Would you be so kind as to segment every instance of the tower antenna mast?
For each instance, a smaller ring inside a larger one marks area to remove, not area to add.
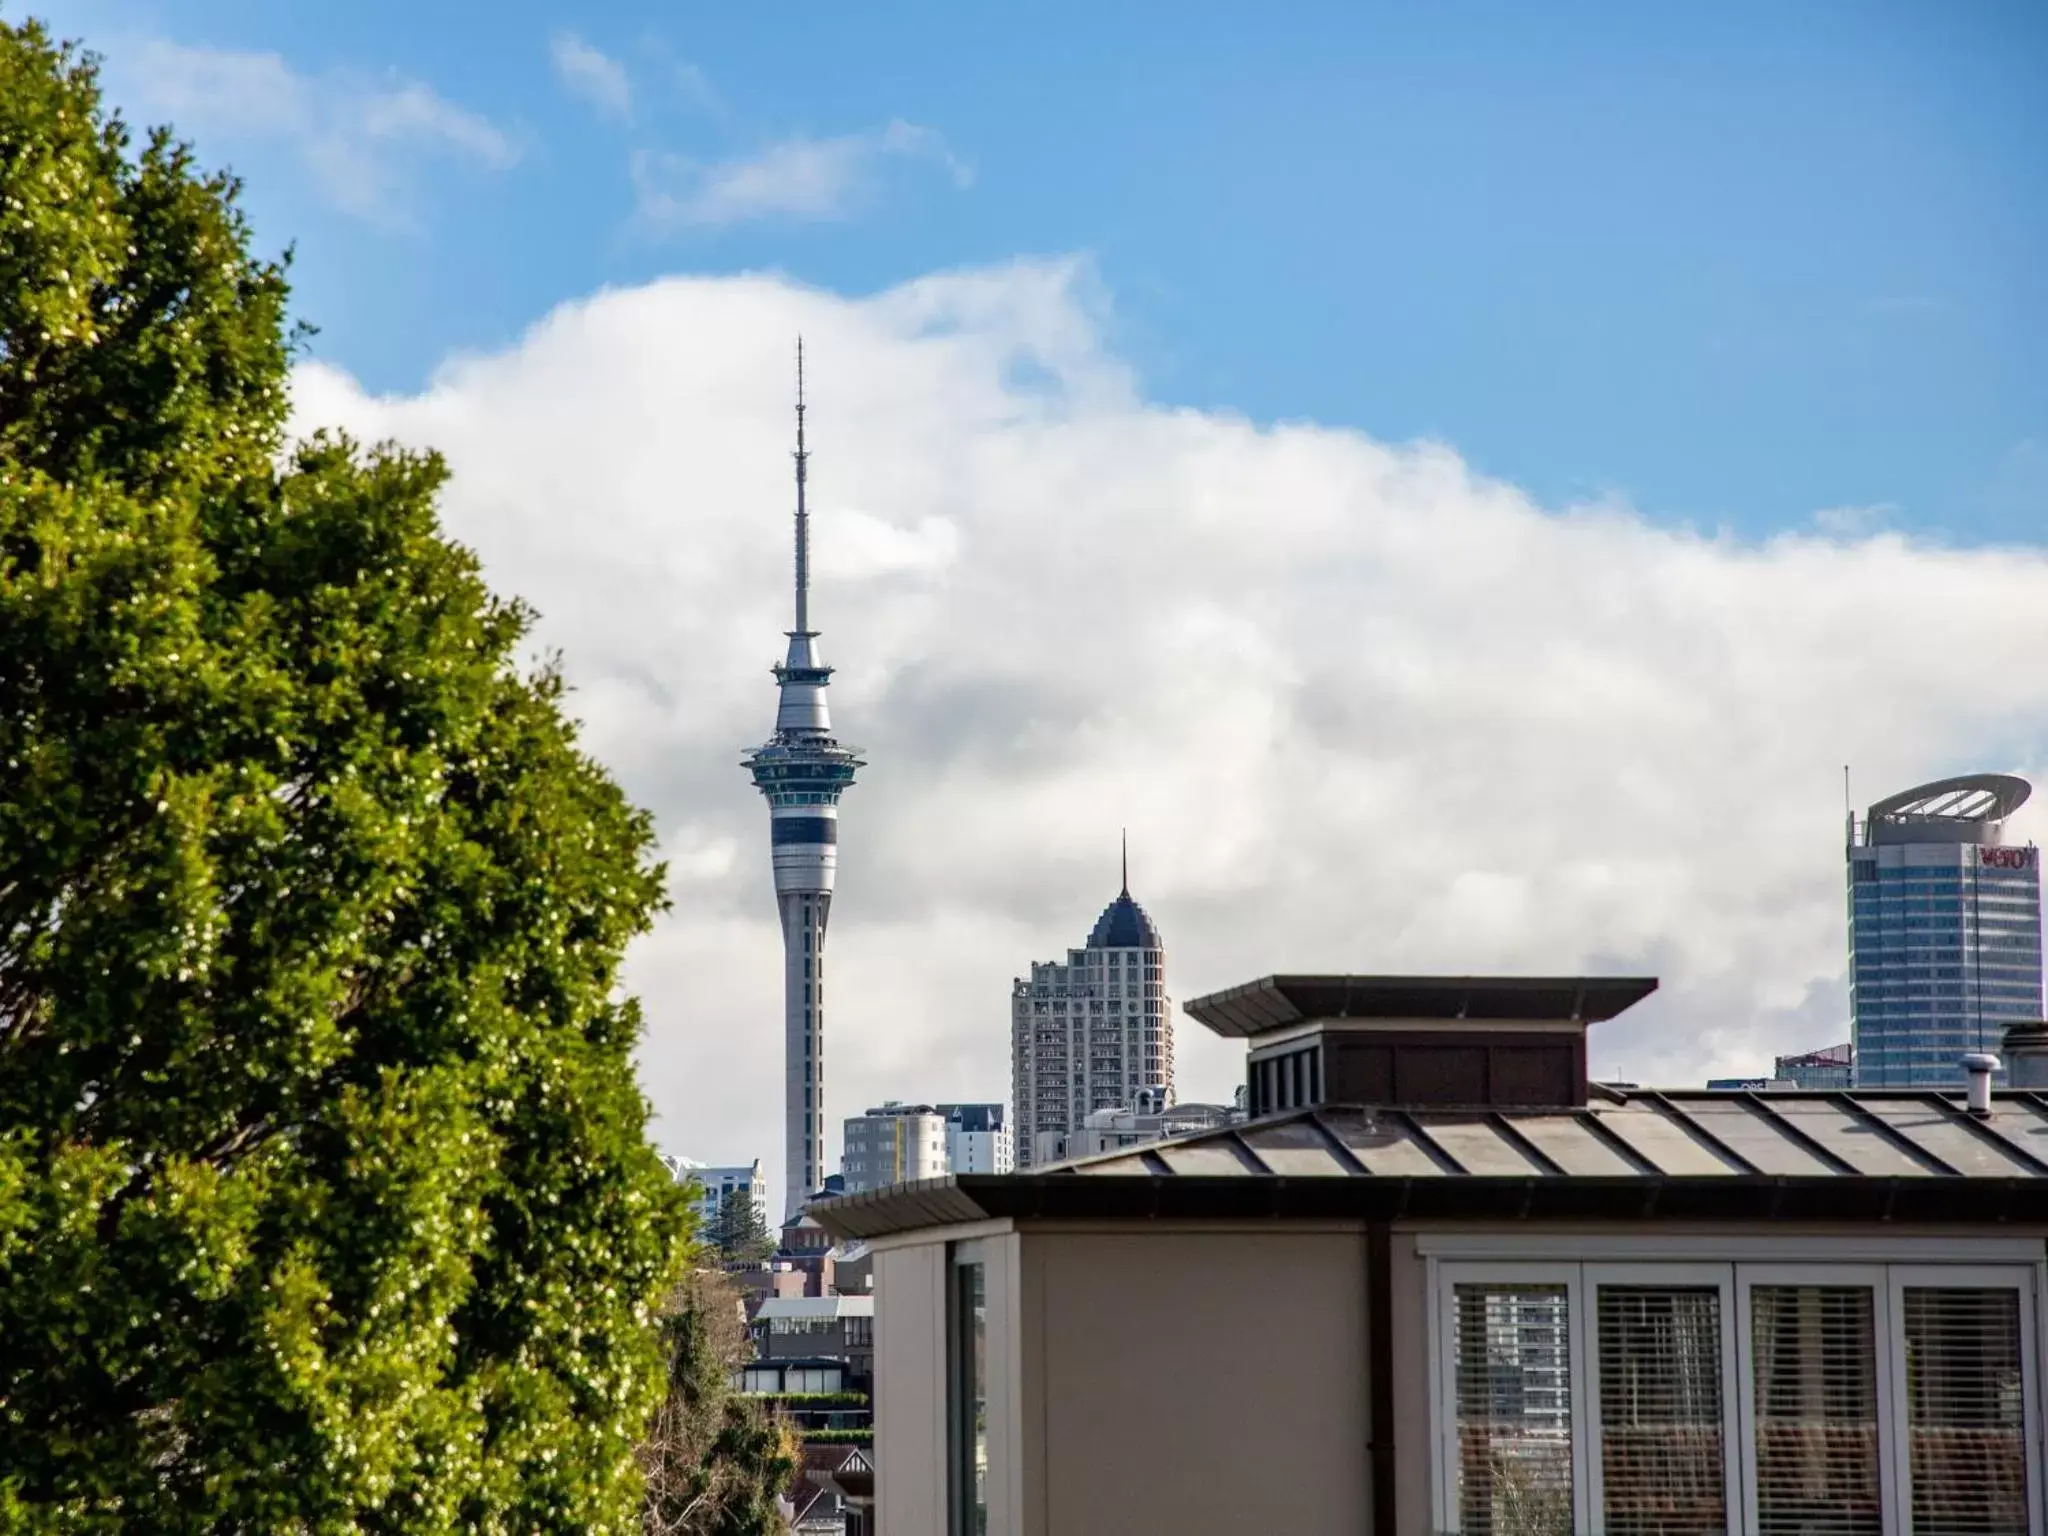
[[[808,561],[809,547],[806,496],[808,454],[805,439],[805,411],[803,343],[800,335],[797,341],[796,370],[796,447],[794,453],[796,485],[795,528],[795,633],[810,634],[808,622]]]

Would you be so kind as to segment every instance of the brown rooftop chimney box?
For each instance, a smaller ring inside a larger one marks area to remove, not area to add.
[[[1587,1101],[1586,1028],[1613,1016],[1656,989],[1651,978],[1390,977],[1340,976],[1274,976],[1190,1001],[1184,1010],[1214,1031],[1248,1041],[1248,1107],[1253,1116],[1326,1104],[1353,1104],[1506,1108],[1583,1106]]]

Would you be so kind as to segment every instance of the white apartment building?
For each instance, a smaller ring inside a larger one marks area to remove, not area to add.
[[[1066,962],[1033,963],[1029,977],[1012,982],[1014,1136],[1016,1167],[1023,1169],[1071,1155],[1087,1117],[1094,1111],[1135,1104],[1144,1093],[1157,1103],[1171,1102],[1173,1084],[1173,1039],[1170,1002],[1163,981],[1163,948],[1157,927],[1131,896],[1126,886],[1098,919],[1084,948],[1069,951]]]
[[[701,1230],[716,1217],[729,1193],[737,1191],[752,1197],[765,1225],[772,1222],[758,1158],[748,1165],[707,1165],[685,1157],[663,1154],[661,1159],[677,1183],[695,1181],[701,1192],[698,1202]]]
[[[860,1116],[845,1119],[842,1170],[845,1194],[860,1193],[897,1183],[944,1176],[948,1171],[946,1117],[930,1104],[908,1105],[890,1100]]]
[[[957,1174],[1005,1173],[1012,1171],[1014,1161],[1011,1131],[1003,1103],[973,1103],[969,1104],[940,1104],[935,1107],[946,1118],[948,1171]]]

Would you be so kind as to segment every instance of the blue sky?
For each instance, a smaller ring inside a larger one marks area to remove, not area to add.
[[[844,294],[868,293],[934,271],[1034,255],[1085,255],[1113,344],[1155,402],[1357,427],[1385,441],[1432,437],[1552,505],[1615,495],[1659,520],[1760,535],[1832,512],[1960,543],[2039,541],[2048,517],[2048,9],[2037,4],[1393,5],[1124,5],[779,7],[586,4],[276,6],[240,0],[93,0],[43,11],[108,55],[110,84],[145,119],[170,114],[250,180],[248,202],[265,243],[296,242],[299,311],[322,328],[314,350],[378,390],[415,390],[449,354],[501,349],[558,302],[668,272],[771,271]]]

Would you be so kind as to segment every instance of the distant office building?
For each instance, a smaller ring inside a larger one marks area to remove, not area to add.
[[[765,1226],[771,1224],[766,1191],[762,1182],[761,1166],[758,1159],[747,1165],[711,1166],[678,1156],[663,1155],[661,1160],[678,1183],[694,1181],[702,1191],[698,1201],[701,1228],[716,1217],[728,1195],[737,1192],[752,1198]]]
[[[844,1193],[854,1194],[902,1182],[945,1176],[947,1170],[948,1122],[932,1104],[908,1105],[892,1101],[845,1121],[842,1166]]]
[[[976,1103],[972,1104],[938,1104],[935,1109],[946,1118],[947,1170],[956,1174],[1010,1173],[1014,1162],[1010,1129],[1002,1103]]]
[[[1709,1079],[1705,1085],[1709,1090],[1760,1092],[1798,1089],[1815,1090],[1841,1090],[1853,1086],[1853,1048],[1847,1042],[1812,1052],[1778,1056],[1774,1060],[1774,1070],[1770,1077]]]
[[[1091,1111],[1077,1136],[1070,1138],[1065,1156],[1081,1157],[1136,1146],[1241,1122],[1246,1118],[1242,1107],[1197,1103],[1162,1106],[1141,1091],[1137,1104]]]
[[[1123,890],[1100,916],[1084,948],[1069,951],[1065,962],[1033,963],[1029,978],[1013,981],[1013,1080],[1015,1156],[1019,1170],[1064,1156],[1090,1112],[1133,1104],[1146,1091],[1163,1103],[1172,1098],[1173,1042],[1169,1003],[1163,983],[1163,949],[1157,927],[1129,894],[1127,877]]]
[[[1798,1088],[1812,1090],[1833,1090],[1850,1088],[1853,1082],[1853,1049],[1851,1043],[1846,1042],[1816,1051],[1775,1057],[1775,1078]]]
[[[2006,1023],[2042,1016],[2042,941],[2038,848],[2003,843],[2004,822],[2031,794],[2025,779],[1987,773],[1929,783],[1877,802],[1861,823],[1850,816],[1848,858],[1852,1034],[1855,1082],[1862,1087],[1947,1086],[1962,1082],[1961,1055],[1997,1051]]]

